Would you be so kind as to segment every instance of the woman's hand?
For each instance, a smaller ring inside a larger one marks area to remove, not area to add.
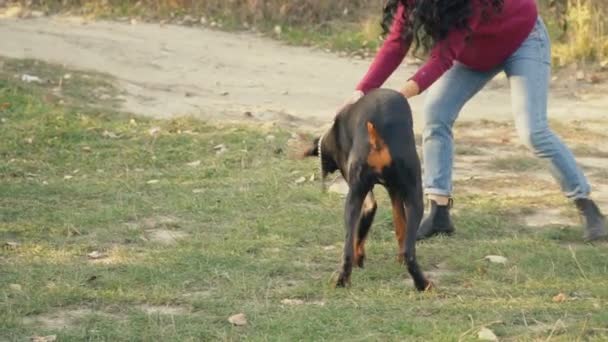
[[[418,85],[415,81],[411,80],[410,79],[402,89],[401,92],[402,93],[404,97],[408,99],[417,95],[420,93],[420,89]]]

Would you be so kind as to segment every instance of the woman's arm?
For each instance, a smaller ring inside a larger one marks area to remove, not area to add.
[[[405,41],[402,37],[403,28],[405,23],[403,18],[404,6],[400,3],[396,11],[394,19],[388,34],[382,46],[376,55],[369,69],[364,77],[357,86],[356,90],[366,93],[372,89],[379,88],[388,78],[402,62],[411,44],[411,40]]]
[[[466,29],[456,29],[451,31],[445,39],[437,43],[431,51],[430,56],[424,65],[419,68],[412,78],[408,82],[402,93],[406,94],[406,88],[413,90],[414,84],[418,87],[418,93],[423,92],[448,70],[451,68],[454,62],[466,47],[466,40],[470,31]],[[475,13],[468,23],[471,32],[476,29],[480,20],[480,16]]]

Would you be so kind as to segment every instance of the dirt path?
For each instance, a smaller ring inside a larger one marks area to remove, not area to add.
[[[25,57],[65,64],[70,67],[105,72],[117,77],[126,91],[124,110],[160,118],[183,114],[193,114],[204,118],[243,119],[245,112],[251,112],[255,118],[315,127],[319,123],[327,122],[335,109],[343,100],[366,70],[370,61],[339,58],[334,55],[306,48],[285,46],[277,42],[250,34],[234,34],[197,28],[108,22],[87,22],[78,18],[55,17],[26,20],[0,19],[0,55],[19,58]],[[489,119],[496,120],[510,119],[510,108],[508,92],[504,79],[493,82],[466,107],[462,116],[463,120]],[[585,101],[554,94],[551,103],[551,116],[558,119],[608,118],[608,100],[603,96],[589,96]],[[388,86],[397,88],[413,70],[414,66],[405,66],[389,81]],[[412,101],[415,112],[419,117],[423,96]],[[423,123],[417,118],[417,131]]]

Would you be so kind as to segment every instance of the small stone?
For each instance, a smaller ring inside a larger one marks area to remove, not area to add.
[[[482,341],[498,341],[498,339],[496,335],[495,335],[493,331],[487,328],[484,327],[480,329],[480,330],[478,333],[478,339]]]
[[[582,71],[577,71],[576,74],[576,78],[579,82],[580,81],[585,79],[585,73]]]
[[[486,260],[492,263],[502,264],[506,264],[508,259],[502,256],[494,255],[489,255],[483,258]]]
[[[94,260],[104,258],[107,256],[105,254],[98,251],[94,251],[92,252],[87,254],[87,257],[90,259]]]

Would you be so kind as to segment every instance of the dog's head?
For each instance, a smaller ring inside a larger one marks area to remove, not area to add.
[[[295,158],[302,159],[309,157],[317,157],[319,161],[321,177],[323,178],[339,169],[337,162],[335,136],[334,138],[333,129],[331,129],[323,135],[312,138],[301,134],[300,133],[292,143],[292,153]]]

